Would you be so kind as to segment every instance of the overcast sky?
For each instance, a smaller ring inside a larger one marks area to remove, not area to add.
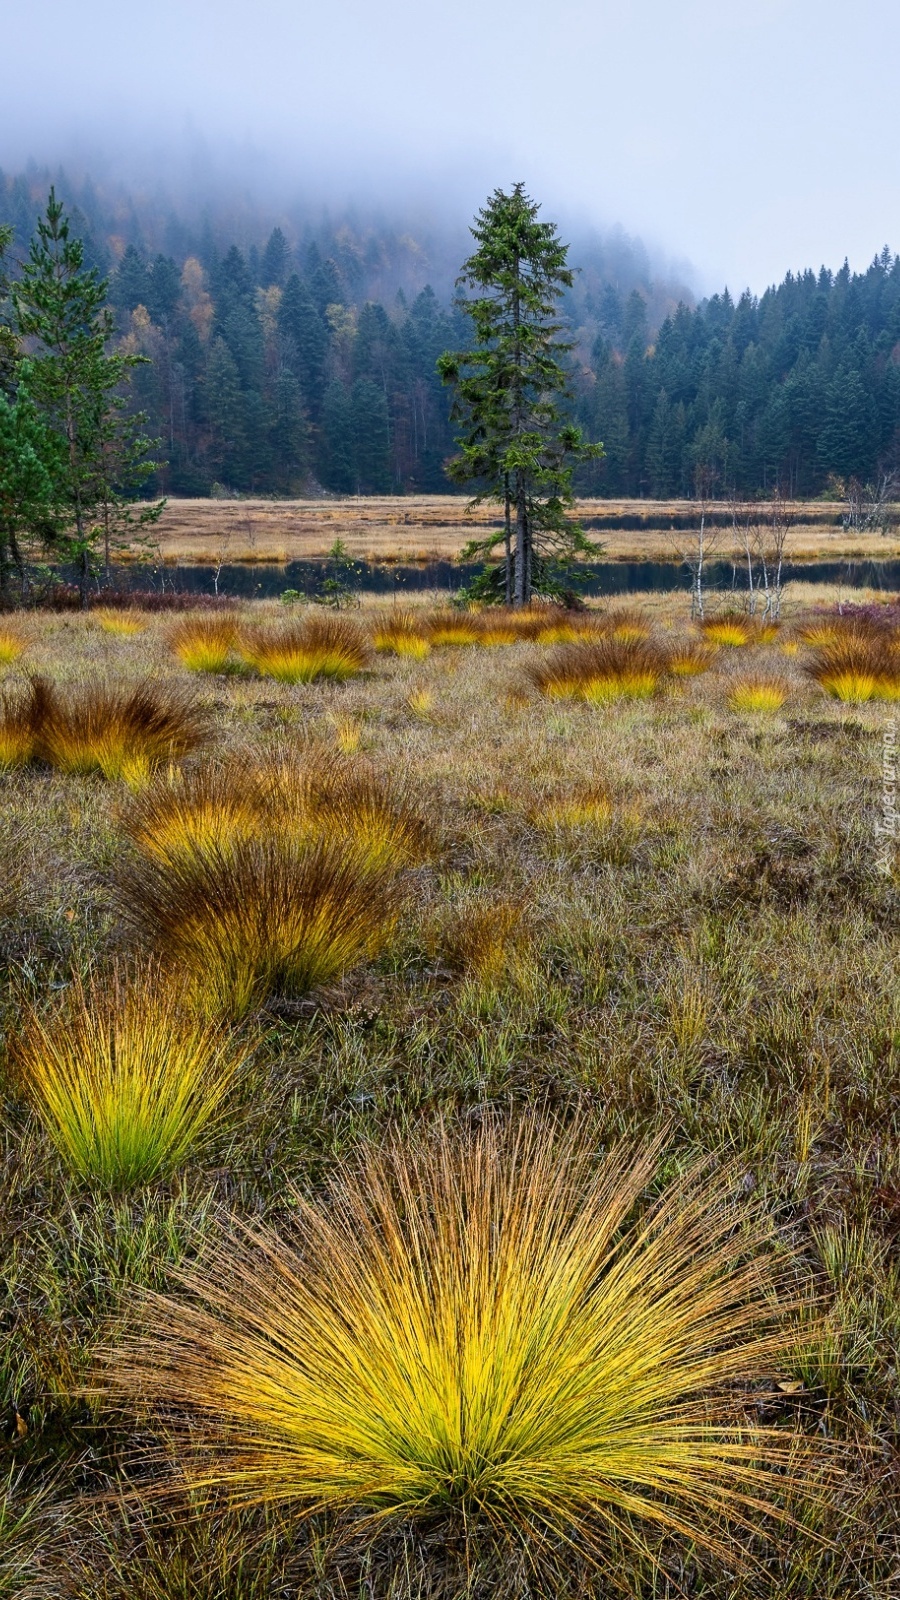
[[[126,173],[131,162],[167,182],[184,162],[202,163],[204,147],[220,168],[238,149],[240,178],[340,200],[371,191],[380,200],[430,197],[469,211],[488,190],[522,178],[550,215],[606,226],[620,224],[667,254],[693,262],[697,288],[761,289],[791,268],[866,264],[885,243],[900,251],[900,3],[896,0],[543,0],[162,0],[140,7],[117,0],[4,0],[4,84],[0,97],[0,165],[10,171],[29,156],[61,162],[105,148]]]

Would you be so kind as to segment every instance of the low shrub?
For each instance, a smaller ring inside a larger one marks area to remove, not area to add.
[[[99,1385],[114,1401],[161,1412],[168,1437],[184,1438],[179,1462],[189,1485],[240,1506],[281,1506],[301,1517],[327,1511],[334,1544],[415,1519],[465,1529],[486,1523],[505,1539],[578,1546],[602,1561],[623,1540],[644,1551],[649,1529],[733,1556],[736,1527],[762,1536],[763,1519],[802,1492],[826,1445],[802,1445],[795,1431],[759,1425],[759,1411],[797,1331],[786,1324],[795,1303],[785,1285],[791,1254],[769,1249],[767,1227],[707,1164],[668,1186],[648,1208],[640,1204],[656,1165],[656,1151],[614,1152],[598,1163],[587,1137],[534,1120],[503,1132],[490,1123],[465,1136],[445,1130],[363,1155],[356,1169],[342,1168],[322,1202],[294,1194],[295,1231],[286,1238],[257,1223],[211,1245],[181,1274],[182,1294],[141,1296],[131,1337],[109,1351]]]
[[[109,979],[95,978],[85,987],[78,981],[50,1013],[31,1008],[13,1048],[13,1063],[31,1100],[66,1165],[80,1179],[114,1187],[143,1185],[176,1169],[212,1128],[247,1052],[218,1026],[189,1013],[179,992],[153,967],[127,973],[119,967]]]

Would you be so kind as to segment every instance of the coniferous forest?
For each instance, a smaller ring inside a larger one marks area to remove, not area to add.
[[[445,466],[453,450],[450,398],[435,370],[439,353],[469,336],[453,296],[454,261],[448,248],[383,223],[304,221],[274,229],[262,215],[199,209],[194,218],[56,178],[85,244],[87,261],[105,275],[122,350],[150,358],[133,373],[132,393],[164,462],[146,491],[171,495],[248,494],[451,492]],[[839,479],[869,481],[900,461],[900,260],[886,248],[865,272],[806,270],[757,296],[724,292],[695,304],[683,285],[653,269],[641,246],[623,238],[572,247],[575,281],[561,308],[573,332],[572,383],[578,423],[605,447],[604,457],[579,467],[575,487],[592,495],[668,498],[710,493],[817,495]],[[51,177],[0,178],[0,219],[15,229],[13,256],[24,254]]]

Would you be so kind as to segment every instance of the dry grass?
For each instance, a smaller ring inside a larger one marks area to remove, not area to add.
[[[558,647],[547,660],[529,668],[530,679],[542,693],[552,698],[578,698],[597,705],[607,704],[621,698],[642,699],[652,696],[660,687],[666,667],[665,658],[648,644],[637,642],[620,642],[611,639]]]
[[[27,765],[34,759],[36,747],[36,734],[33,689],[22,685],[0,691],[0,771],[6,771]]]
[[[237,646],[242,660],[258,674],[285,683],[309,683],[321,678],[342,682],[364,671],[369,659],[365,637],[358,625],[345,616],[310,616],[298,624],[291,624],[274,629],[244,629]]]
[[[346,969],[377,952],[391,939],[400,899],[395,872],[364,866],[357,854],[331,842],[293,844],[278,836],[232,843],[227,852],[208,848],[195,853],[182,852],[164,862],[150,859],[120,878],[120,905],[127,920],[168,967],[190,978],[197,1002],[209,1015],[241,1018],[273,994],[296,998],[339,978]]]
[[[437,940],[439,957],[452,972],[475,980],[479,985],[495,985],[509,968],[521,944],[526,908],[522,900],[514,900],[507,897],[482,895],[468,898],[445,918]]]
[[[715,663],[718,653],[718,645],[708,640],[689,640],[674,645],[668,653],[667,670],[677,677],[690,677],[697,676],[711,669]]]
[[[434,648],[470,646],[478,644],[480,636],[477,616],[448,610],[432,613],[427,619],[428,640]]]
[[[288,1241],[259,1226],[217,1244],[183,1279],[182,1297],[144,1297],[141,1336],[109,1352],[106,1381],[115,1396],[160,1409],[190,1432],[192,1451],[182,1459],[193,1484],[214,1487],[239,1505],[289,1503],[301,1515],[320,1510],[366,1512],[373,1532],[384,1521],[442,1517],[483,1520],[532,1540],[576,1538],[602,1557],[612,1533],[642,1544],[641,1523],[723,1550],[728,1526],[754,1526],[803,1483],[804,1464],[790,1434],[752,1422],[760,1388],[791,1347],[784,1265],[768,1248],[768,1225],[735,1205],[723,1180],[704,1169],[668,1186],[646,1214],[634,1212],[655,1165],[655,1151],[612,1154],[596,1168],[586,1141],[531,1120],[510,1133],[487,1126],[463,1139],[446,1133],[366,1155],[358,1171],[341,1170],[324,1206],[296,1197],[297,1235]]]
[[[186,1009],[183,997],[154,967],[126,972],[116,968],[108,978],[93,978],[86,986],[77,981],[50,1013],[30,1007],[13,1051],[15,1069],[66,1166],[82,1181],[120,1189],[143,1185],[170,1174],[195,1150],[220,1115],[247,1050],[229,1039],[218,1024],[199,1020]]]

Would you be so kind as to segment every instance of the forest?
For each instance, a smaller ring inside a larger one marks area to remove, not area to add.
[[[106,276],[121,350],[150,359],[133,371],[132,392],[162,461],[147,494],[450,493],[446,464],[454,448],[449,396],[435,370],[438,355],[468,338],[467,324],[454,302],[452,248],[445,236],[416,237],[383,220],[287,218],[272,228],[260,212],[200,208],[193,218],[140,197],[104,195],[91,184],[56,179],[91,264]],[[886,248],[865,272],[806,270],[757,296],[722,292],[695,304],[684,284],[654,267],[638,243],[615,237],[572,247],[575,280],[561,307],[573,340],[571,378],[576,421],[605,448],[603,459],[579,466],[575,487],[584,494],[661,498],[781,492],[809,497],[893,470],[900,455],[900,260]],[[14,228],[13,256],[24,254],[51,177],[35,172],[0,178],[0,219]]]

